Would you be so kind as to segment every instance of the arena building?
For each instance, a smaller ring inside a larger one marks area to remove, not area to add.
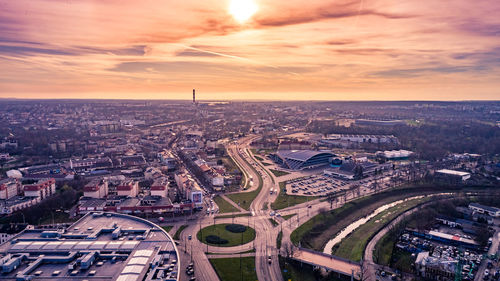
[[[311,169],[329,164],[331,160],[335,155],[328,151],[299,150],[280,150],[275,153],[270,155],[271,159],[284,168],[294,170]]]

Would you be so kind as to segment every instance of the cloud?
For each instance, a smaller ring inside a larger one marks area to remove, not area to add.
[[[380,71],[372,73],[373,76],[386,77],[391,77],[408,78],[421,76],[425,75],[429,75],[431,73],[447,74],[458,73],[469,71],[473,69],[473,68],[465,66],[441,66],[437,67],[415,68],[392,69],[388,70]]]
[[[22,55],[24,56],[36,54],[55,55],[75,55],[76,53],[63,50],[53,49],[42,48],[22,46],[2,45],[0,45],[0,54],[17,56]]]
[[[300,8],[294,7],[290,7],[274,11],[269,15],[264,15],[256,18],[257,25],[264,26],[282,26],[308,23],[330,19],[337,19],[360,16],[376,16],[388,19],[403,19],[415,17],[413,14],[394,13],[378,11],[373,9],[360,9],[359,1],[349,1],[345,2],[339,1],[340,2],[330,3],[317,6],[302,5]]]

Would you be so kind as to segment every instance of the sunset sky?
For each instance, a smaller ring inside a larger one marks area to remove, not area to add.
[[[500,99],[500,1],[496,0],[346,0],[254,0],[255,7],[243,7],[248,0],[231,5],[230,0],[88,0],[0,0],[0,97],[33,98],[83,98],[190,99],[192,89],[196,87],[199,99],[342,100],[443,100]],[[243,20],[238,13],[249,18]]]

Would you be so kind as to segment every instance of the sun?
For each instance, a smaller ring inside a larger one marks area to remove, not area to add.
[[[257,11],[258,7],[254,0],[231,0],[229,8],[229,12],[238,22],[242,23],[246,21],[252,17]]]

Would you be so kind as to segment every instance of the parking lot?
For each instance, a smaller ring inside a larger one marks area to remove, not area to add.
[[[311,175],[286,181],[286,192],[290,195],[313,196],[325,196],[332,192],[337,192],[350,189],[354,186],[360,186],[360,193],[366,193],[375,188],[375,181],[377,184],[379,189],[383,189],[390,186],[390,176],[374,178],[372,177],[364,179],[352,181],[348,181],[324,175]]]

